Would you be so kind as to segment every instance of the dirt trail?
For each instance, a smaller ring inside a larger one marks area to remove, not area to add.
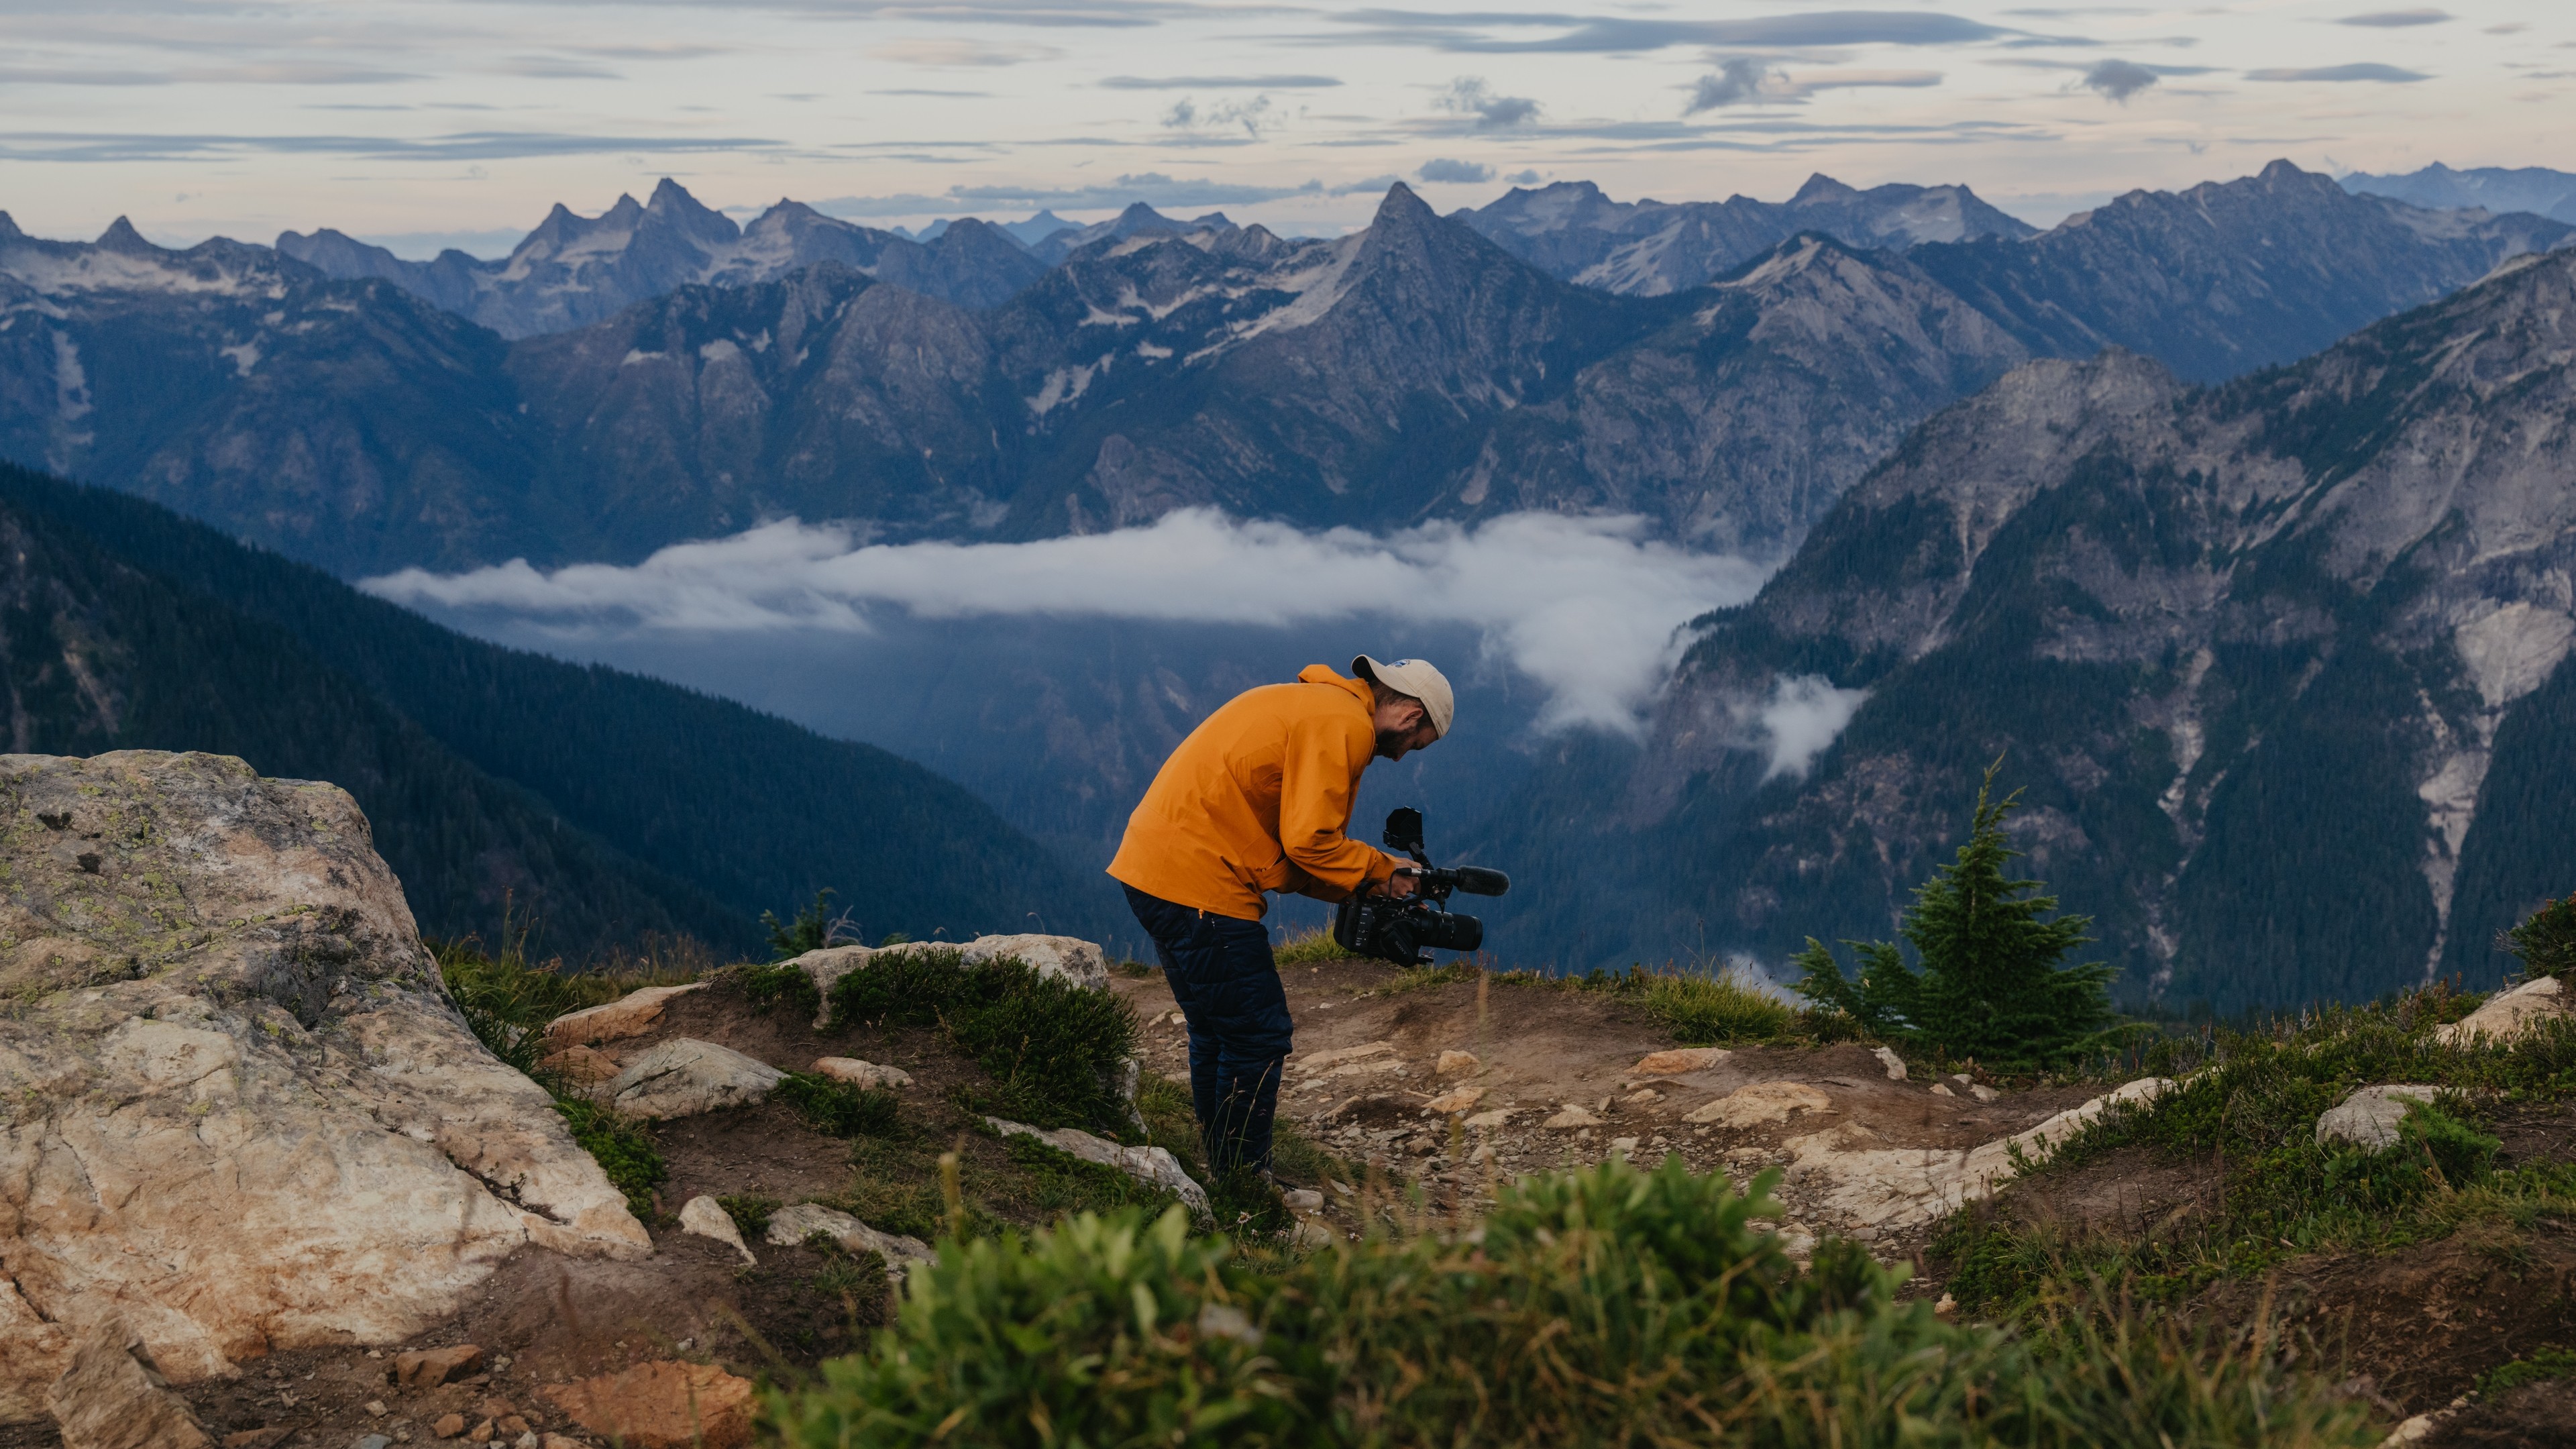
[[[1494,1177],[1596,1162],[1617,1150],[1644,1164],[1678,1152],[1695,1172],[1723,1171],[1740,1184],[1763,1167],[1789,1164],[1793,1140],[1839,1126],[1857,1127],[1880,1147],[1965,1149],[2025,1130],[2087,1099],[2095,1088],[2003,1091],[1981,1101],[1963,1081],[1897,1080],[1873,1050],[1855,1045],[1737,1048],[1700,1070],[1639,1073],[1641,1058],[1673,1047],[1671,1036],[1631,1003],[1605,994],[1495,981],[1460,981],[1420,987],[1382,962],[1336,961],[1283,968],[1296,1043],[1281,1096],[1281,1115],[1334,1155],[1443,1190],[1476,1192]],[[1165,983],[1156,973],[1114,981],[1145,1023],[1146,1069],[1186,1082],[1186,1036]],[[1766,1121],[1690,1122],[1691,1114],[1742,1089],[1772,1082],[1814,1089]],[[1781,1189],[1793,1242],[1846,1226],[1811,1216],[1815,1195],[1793,1180]],[[1921,1234],[1891,1235],[1880,1255],[1905,1257]],[[1441,1073],[1443,1052],[1470,1052],[1474,1066]],[[1559,1117],[1571,1106],[1592,1120],[1587,1126]]]

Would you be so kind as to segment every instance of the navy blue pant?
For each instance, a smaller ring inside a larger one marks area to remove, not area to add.
[[[1223,1174],[1240,1164],[1266,1170],[1270,1164],[1276,1100],[1293,1028],[1265,926],[1259,921],[1212,915],[1126,887],[1131,909],[1154,943],[1167,980],[1187,1025],[1193,1105],[1211,1174]]]

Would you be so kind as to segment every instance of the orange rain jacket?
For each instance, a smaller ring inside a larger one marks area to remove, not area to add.
[[[1369,685],[1317,664],[1300,671],[1298,682],[1250,689],[1220,708],[1190,734],[1164,764],[1131,819],[1108,874],[1141,892],[1216,915],[1257,920],[1265,913],[1264,891],[1294,892],[1332,901],[1388,880],[1396,866],[1391,857],[1346,836],[1360,778],[1375,753],[1374,698]]]

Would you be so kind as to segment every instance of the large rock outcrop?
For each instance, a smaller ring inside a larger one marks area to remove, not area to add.
[[[650,1241],[593,1160],[572,1142],[542,1088],[492,1057],[463,1024],[355,802],[331,784],[261,779],[238,758],[123,751],[86,759],[0,755],[0,1110],[0,1417],[0,1423],[43,1418],[47,1393],[96,1325],[118,1319],[159,1371],[178,1383],[231,1373],[236,1361],[306,1344],[399,1341],[447,1315],[503,1258],[531,1243],[575,1254],[645,1255]]]
[[[2435,1028],[2434,1038],[2443,1045],[2508,1044],[2519,1040],[2541,1024],[2570,1014],[2571,1006],[2562,981],[2555,977],[2540,977],[2497,994],[2461,1020]]]

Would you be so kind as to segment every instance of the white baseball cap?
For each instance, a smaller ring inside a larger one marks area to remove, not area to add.
[[[1382,663],[1366,655],[1354,658],[1352,669],[1357,677],[1375,681],[1396,692],[1420,700],[1438,737],[1445,737],[1451,726],[1454,710],[1454,696],[1451,686],[1441,671],[1426,661],[1405,659]]]

